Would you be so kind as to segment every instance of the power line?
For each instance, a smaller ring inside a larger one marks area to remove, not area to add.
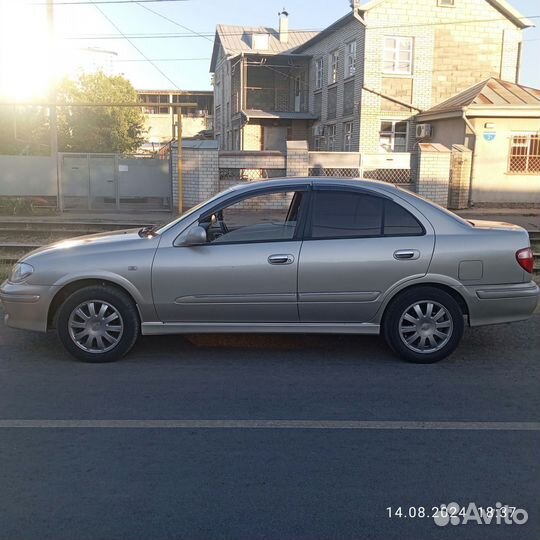
[[[156,58],[145,60],[147,59],[113,59],[112,62],[144,62],[148,61],[157,62],[169,62],[192,61],[208,61],[212,58],[206,57],[199,58]]]
[[[164,15],[144,5],[140,2],[135,2],[140,7],[169,22],[190,32],[190,33],[208,40],[213,41],[211,38],[191,29]]]
[[[59,2],[55,1],[54,6],[85,5],[108,4],[132,4],[141,2],[144,3],[186,2],[192,0],[98,0],[94,1],[90,0],[76,0],[68,2]],[[46,2],[35,2],[28,5],[46,5]]]
[[[98,5],[94,4],[95,7],[102,15],[116,30],[119,34],[123,36],[137,52],[148,62],[166,79],[177,89],[180,90],[180,89],[172,79],[166,74],[150,59],[131,41],[131,39],[125,36],[120,29],[104,11]]]

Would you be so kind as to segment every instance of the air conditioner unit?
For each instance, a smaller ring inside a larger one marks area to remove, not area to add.
[[[323,125],[316,125],[318,126],[314,126],[313,131],[315,136],[324,136],[325,134],[325,126]]]
[[[430,138],[432,135],[432,124],[423,123],[421,124],[417,124],[416,127],[416,138],[419,139]]]

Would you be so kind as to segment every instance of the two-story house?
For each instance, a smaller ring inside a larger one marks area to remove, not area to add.
[[[311,58],[309,54],[296,55],[294,51],[301,44],[315,36],[315,32],[288,30],[288,13],[282,11],[278,30],[266,27],[247,27],[218,25],[216,33],[210,70],[213,74],[215,113],[214,129],[220,148],[228,150],[284,150],[286,139],[308,139],[312,123],[317,117],[309,110],[308,95],[308,83],[309,65]]]
[[[349,13],[319,33],[289,31],[286,13],[280,16],[280,29],[218,26],[211,66],[214,77],[216,132],[223,149],[282,149],[285,139],[308,139],[312,149],[374,153],[381,152],[405,152],[413,150],[417,141],[414,130],[416,115],[481,81],[493,77],[514,82],[518,80],[523,29],[533,25],[504,0],[373,0],[363,5],[353,0]]]

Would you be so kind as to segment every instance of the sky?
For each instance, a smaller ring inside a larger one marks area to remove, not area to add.
[[[139,89],[167,89],[202,90],[211,88],[209,66],[216,23],[277,27],[278,13],[285,5],[289,15],[290,29],[321,30],[349,11],[349,0],[210,0],[192,0],[169,2],[110,4],[98,3],[94,5],[65,4],[79,0],[55,0],[55,30],[58,37],[57,47],[59,56],[67,56],[70,49],[92,46],[115,51],[118,55],[115,63],[117,71],[124,74]],[[29,85],[35,84],[38,77],[46,77],[45,70],[47,49],[39,46],[46,19],[44,5],[38,5],[46,0],[32,0],[23,19],[19,12],[17,20],[24,20],[24,25],[14,25],[10,13],[19,8],[24,0],[0,0],[0,62],[26,76]],[[538,26],[524,31],[523,57],[520,83],[540,89],[540,2],[536,0],[509,0],[526,17],[537,17],[531,20]],[[18,49],[19,54],[13,59],[13,42],[26,32],[32,35]],[[19,51],[22,46],[33,65],[31,70],[24,70],[24,51]],[[130,37],[132,44],[120,36],[119,31],[128,36],[146,34],[142,38]],[[154,62],[162,73],[142,57],[135,47]],[[182,37],[148,37],[171,33],[185,35]],[[178,26],[153,13],[149,9],[175,21]],[[189,31],[204,34],[199,37]],[[2,66],[0,76],[6,72]]]

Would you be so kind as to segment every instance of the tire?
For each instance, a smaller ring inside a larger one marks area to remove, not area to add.
[[[76,291],[66,298],[58,310],[57,319],[57,332],[60,340],[68,352],[77,359],[91,363],[99,363],[115,361],[123,357],[133,346],[138,338],[140,325],[137,309],[132,300],[127,294],[113,287],[105,286],[89,286]]]
[[[402,358],[413,363],[426,364],[438,362],[449,356],[457,347],[462,337],[464,329],[464,318],[460,307],[454,298],[449,294],[437,288],[428,286],[422,286],[404,292],[391,301],[386,311],[383,322],[383,334],[386,342],[392,351]]]

